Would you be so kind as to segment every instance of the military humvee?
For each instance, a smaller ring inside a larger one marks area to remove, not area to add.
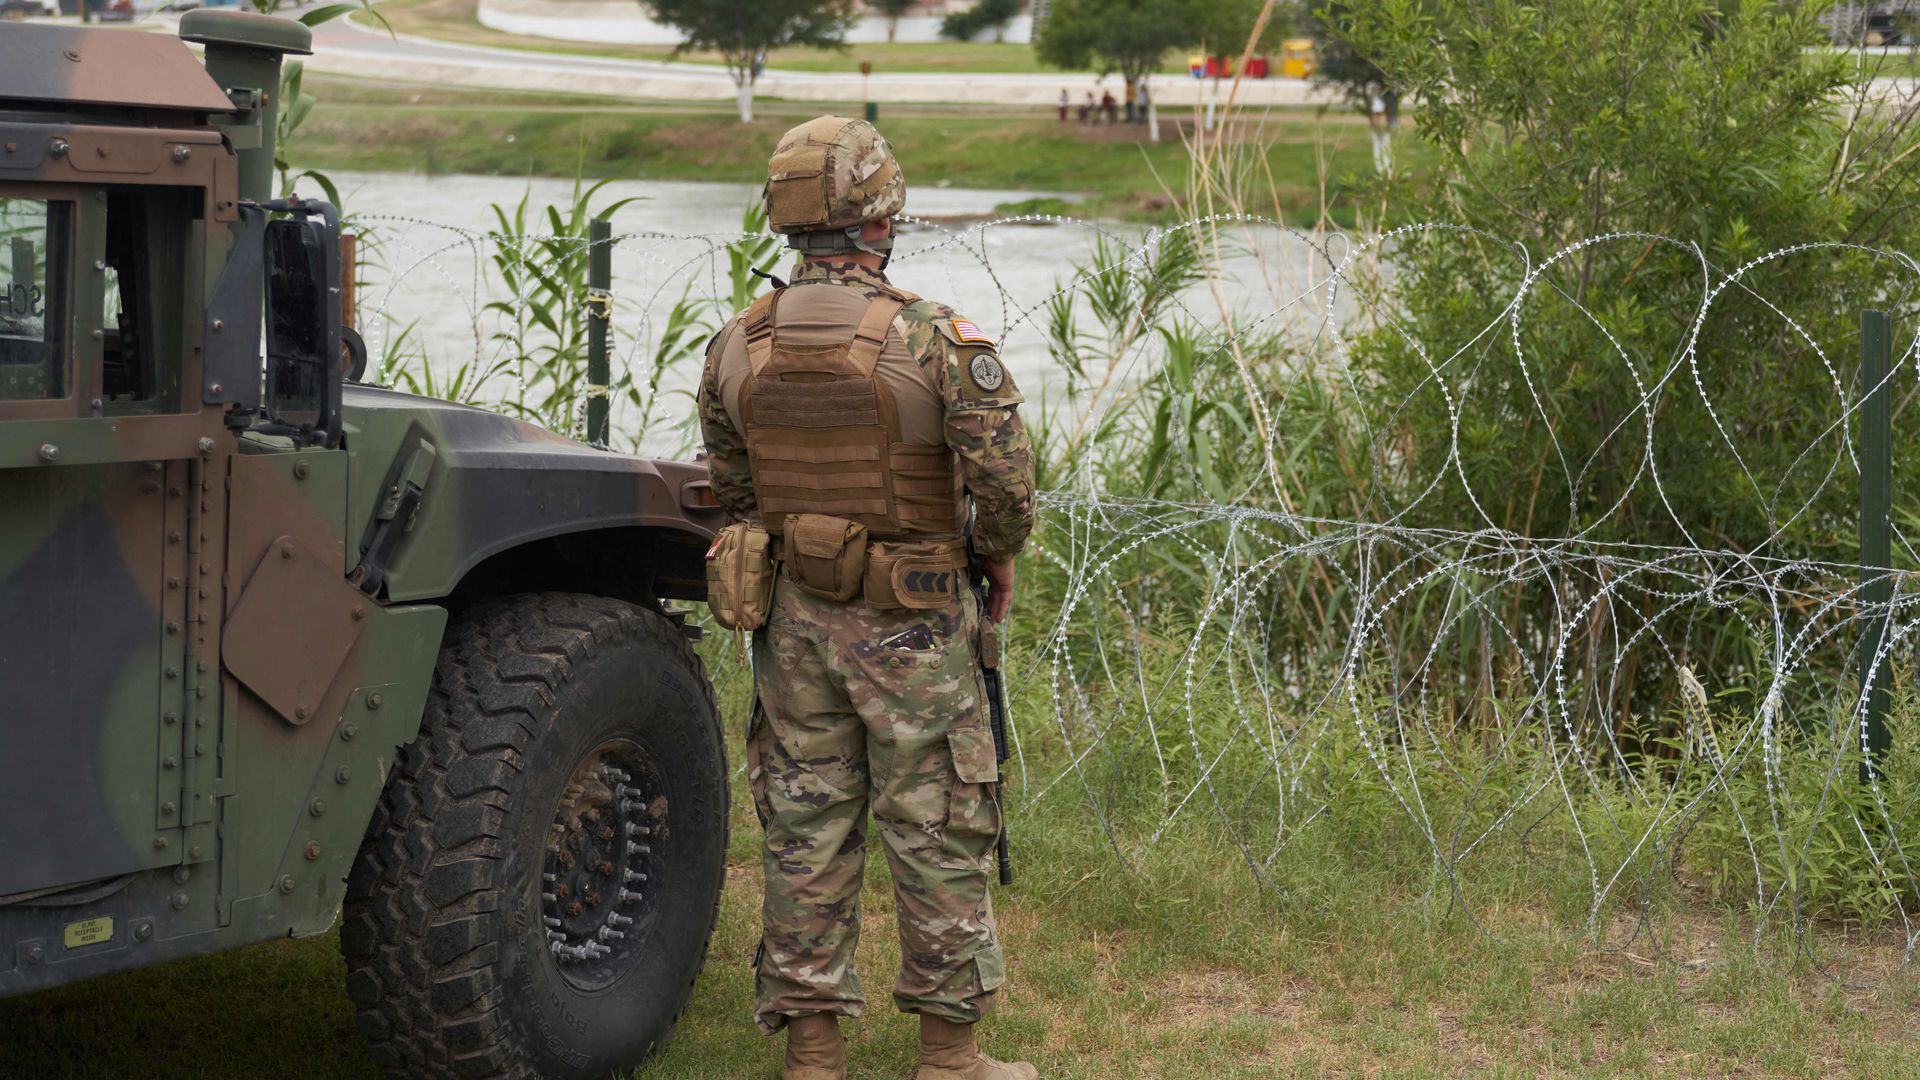
[[[15,994],[273,938],[320,934],[341,918],[348,991],[374,1057],[394,1076],[597,1077],[639,1061],[668,1034],[704,958],[722,881],[729,799],[714,698],[671,600],[704,596],[703,552],[719,518],[701,468],[605,453],[503,416],[355,383],[343,342],[338,224],[327,204],[270,198],[281,55],[308,51],[309,31],[284,19],[200,10],[182,19],[179,37],[204,45],[204,62],[168,35],[42,26],[0,28],[0,994]]]

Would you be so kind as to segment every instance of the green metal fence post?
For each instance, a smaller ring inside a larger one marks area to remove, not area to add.
[[[1859,446],[1861,517],[1860,521],[1861,607],[1873,613],[1859,644],[1858,663],[1865,702],[1864,755],[1860,770],[1862,782],[1870,782],[1877,763],[1891,746],[1886,717],[1889,709],[1889,664],[1882,658],[1869,686],[1867,679],[1886,638],[1892,590],[1890,573],[1891,449],[1890,389],[1886,386],[1891,360],[1891,328],[1885,313],[1867,310],[1861,316],[1861,337]]]
[[[590,224],[588,262],[588,396],[586,406],[586,438],[591,445],[604,449],[609,446],[609,386],[610,382],[609,339],[612,303],[610,288],[612,243],[610,221],[595,218]]]

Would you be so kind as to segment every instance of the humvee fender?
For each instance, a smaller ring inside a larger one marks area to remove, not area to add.
[[[391,1076],[594,1077],[643,1061],[684,1007],[714,923],[726,842],[726,773],[716,707],[675,600],[703,596],[702,550],[720,521],[699,467],[599,452],[514,419],[344,380],[338,223],[326,203],[270,197],[279,59],[309,46],[304,26],[263,16],[199,10],[181,19],[181,37],[205,45],[204,66],[176,38],[90,29],[22,25],[0,33],[0,679],[0,996],[276,938],[324,933],[339,916],[357,1022]]]

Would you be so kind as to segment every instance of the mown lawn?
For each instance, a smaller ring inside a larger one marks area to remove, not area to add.
[[[1377,844],[1356,840],[1337,814],[1326,821],[1325,842],[1289,852],[1277,871],[1285,900],[1260,889],[1204,812],[1124,868],[1071,784],[1014,819],[1018,884],[997,896],[1012,981],[986,1040],[1033,1057],[1048,1078],[1482,1077],[1910,1077],[1920,1046],[1920,994],[1893,935],[1821,930],[1813,945],[1846,985],[1796,962],[1785,930],[1755,946],[1747,920],[1682,903],[1652,913],[1657,938],[1631,939],[1631,916],[1615,916],[1600,950],[1578,929],[1581,882],[1513,853],[1488,858],[1472,882],[1483,931],[1422,893],[1417,856],[1389,831]],[[374,1076],[351,1024],[333,934],[275,943],[0,1003],[0,1076],[21,1077],[315,1080]],[[649,1080],[777,1078],[780,1043],[759,1036],[749,1019],[759,877],[754,824],[736,780],[732,869],[709,965],[673,1045],[643,1076]],[[876,1006],[855,1029],[853,1077],[865,1080],[910,1076],[916,1028],[885,1002],[897,950],[882,860],[872,859],[867,880],[863,965]],[[1115,817],[1124,844],[1154,822]]]
[[[777,69],[818,72],[859,72],[861,62],[872,62],[875,72],[909,72],[942,71],[1019,74],[1056,72],[1080,85],[1093,75],[1089,72],[1066,72],[1040,62],[1029,45],[1010,43],[965,43],[941,41],[932,43],[854,44],[843,49],[781,48],[768,53],[768,66]],[[605,45],[519,36],[485,27],[476,19],[477,0],[386,0],[375,8],[396,32],[457,42],[550,52],[652,60],[675,59],[690,63],[721,64],[720,54],[696,50],[674,57],[672,46]],[[1178,50],[1169,53],[1160,70],[1165,74],[1188,75],[1186,51]]]
[[[425,173],[572,176],[577,168],[591,178],[730,181],[749,184],[764,179],[765,159],[783,130],[830,107],[762,102],[751,125],[740,123],[729,106],[623,105],[575,97],[312,78],[306,85],[320,102],[292,139],[289,156],[302,166]],[[1162,118],[1165,138],[1152,144],[1141,127],[1061,124],[1049,113],[1023,111],[991,113],[900,107],[881,110],[880,125],[907,170],[910,184],[1086,193],[1091,199],[1077,214],[1158,218],[1180,209],[1167,190],[1183,191],[1191,157],[1179,131],[1191,118],[1173,112]],[[1349,226],[1356,214],[1351,180],[1372,170],[1366,125],[1343,114],[1276,112],[1239,130],[1237,150],[1252,169],[1263,151],[1272,185],[1257,173],[1258,187],[1273,194],[1259,210],[1308,226],[1320,218],[1323,196],[1333,222]],[[1424,169],[1432,155],[1409,131],[1399,139],[1399,167]]]

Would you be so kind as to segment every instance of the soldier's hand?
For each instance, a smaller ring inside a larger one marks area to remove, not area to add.
[[[989,561],[984,563],[984,572],[988,585],[986,617],[996,623],[1004,621],[1011,607],[1015,584],[1015,565],[1011,559],[1003,561]]]

